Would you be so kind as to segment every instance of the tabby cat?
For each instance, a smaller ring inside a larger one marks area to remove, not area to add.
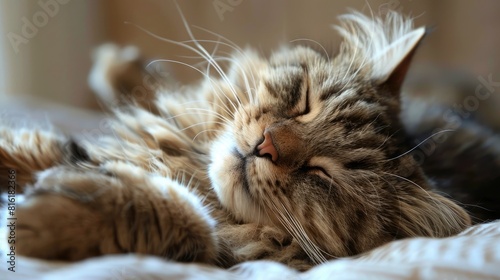
[[[18,254],[47,259],[77,260],[105,254],[139,253],[155,255],[182,262],[201,262],[227,267],[246,260],[267,259],[278,261],[302,270],[334,258],[356,255],[395,239],[417,236],[444,237],[458,233],[470,224],[469,215],[454,202],[436,193],[409,151],[412,147],[399,119],[401,86],[416,48],[426,33],[425,28],[413,29],[412,21],[392,12],[383,18],[371,18],[356,12],[343,16],[337,29],[344,38],[338,54],[334,58],[304,46],[283,48],[267,59],[250,50],[235,49],[230,68],[225,73],[218,63],[200,44],[184,45],[205,59],[217,75],[208,76],[198,85],[176,88],[162,83],[138,96],[133,90],[134,81],[140,81],[149,74],[139,56],[132,48],[121,49],[108,45],[99,49],[91,81],[98,94],[114,113],[110,134],[90,139],[69,138],[50,131],[1,128],[0,150],[1,186],[6,186],[8,170],[17,171],[18,191],[24,191],[25,199],[16,209],[17,225],[16,249]]]

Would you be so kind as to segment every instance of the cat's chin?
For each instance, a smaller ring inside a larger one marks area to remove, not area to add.
[[[249,183],[246,168],[246,158],[238,152],[232,133],[227,132],[212,144],[210,156],[211,161],[209,165],[209,176],[214,190],[222,205],[231,211],[236,218],[244,222],[252,222],[266,224],[270,224],[269,218],[264,212],[262,207],[256,197],[251,195],[249,188]]]

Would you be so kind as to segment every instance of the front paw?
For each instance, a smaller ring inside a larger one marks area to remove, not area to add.
[[[121,163],[112,163],[99,170],[80,170],[64,167],[57,167],[44,172],[24,201],[16,210],[17,224],[16,249],[17,254],[46,259],[77,260],[98,255],[131,252],[156,255],[179,261],[190,261],[209,262],[215,259],[217,251],[217,241],[213,233],[215,223],[208,215],[195,196],[182,186],[166,178],[148,175],[144,170]]]
[[[117,253],[121,252],[114,246],[108,246],[113,230],[106,215],[106,209],[100,206],[104,197],[113,190],[113,184],[102,175],[95,172],[79,172],[73,169],[65,167],[55,167],[40,173],[34,186],[27,188],[23,201],[18,203],[15,211],[16,225],[16,234],[15,247],[18,254],[36,258],[66,260],[78,260],[103,254]]]
[[[232,250],[237,263],[243,263],[247,261],[262,260],[271,260],[285,264],[295,269],[302,271],[309,269],[313,264],[298,242],[292,236],[282,229],[271,225],[247,224],[240,224],[223,227],[219,230],[218,235],[228,243]]]
[[[33,257],[47,259],[72,260],[78,260],[102,254],[103,252],[112,253],[112,251],[101,248],[102,238],[109,229],[104,225],[98,212],[73,199],[61,195],[56,193],[44,193],[30,196],[21,204],[18,207],[15,214],[17,219],[15,247],[18,254]]]

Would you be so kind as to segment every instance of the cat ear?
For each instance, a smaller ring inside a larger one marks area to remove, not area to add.
[[[382,84],[395,91],[399,92],[405,78],[413,57],[419,44],[426,34],[426,29],[423,26],[409,33],[398,41],[394,43],[382,54],[383,58],[379,59],[386,65],[378,68],[385,68],[378,73],[379,77],[374,77],[377,84]]]
[[[383,18],[371,18],[358,12],[354,12],[340,17],[341,26],[334,26],[344,38],[341,53],[343,59],[348,59],[353,62],[357,62],[358,66],[367,69],[366,75],[377,85],[385,84],[398,91],[407,72],[412,57],[419,43],[427,32],[424,27],[414,29],[412,20],[405,18],[396,12],[391,11]]]

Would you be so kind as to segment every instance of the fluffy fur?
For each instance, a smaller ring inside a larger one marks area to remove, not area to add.
[[[18,227],[16,247],[19,254],[42,258],[77,260],[96,255],[135,252],[162,256],[173,260],[211,263],[226,267],[246,260],[263,259],[276,260],[302,270],[329,259],[359,254],[395,239],[417,236],[443,237],[458,233],[469,225],[470,219],[466,212],[450,200],[434,192],[419,166],[408,152],[410,147],[398,117],[400,108],[399,91],[412,55],[425,32],[424,28],[412,29],[412,22],[394,13],[383,19],[373,19],[356,13],[342,17],[340,31],[345,39],[336,57],[332,60],[307,47],[285,48],[266,59],[249,50],[236,49],[227,75],[212,56],[195,41],[194,46],[182,44],[203,57],[220,77],[208,76],[198,85],[174,89],[163,84],[138,96],[128,82],[144,80],[144,63],[131,51],[107,46],[99,50],[92,78],[96,90],[114,113],[113,134],[90,140],[66,140],[53,134],[36,131],[21,132],[10,129],[1,129],[0,156],[1,169],[16,169],[26,188],[26,201],[17,208]],[[22,136],[26,141],[13,141]]]

